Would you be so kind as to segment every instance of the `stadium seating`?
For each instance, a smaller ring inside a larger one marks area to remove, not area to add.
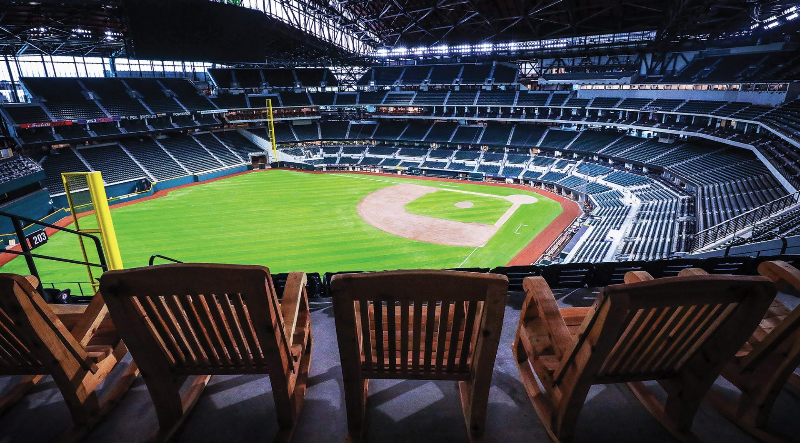
[[[183,79],[164,78],[158,80],[169,93],[174,94],[175,97],[186,110],[193,111],[215,109],[214,105],[206,95],[202,94],[190,81]]]
[[[182,176],[189,174],[175,158],[168,153],[150,137],[140,139],[126,139],[122,140],[122,144],[141,165],[158,181],[160,181]]]
[[[504,146],[508,143],[509,136],[514,128],[514,126],[510,125],[493,122],[490,122],[486,127],[481,138],[480,143],[485,145]]]
[[[413,121],[408,124],[408,126],[404,132],[399,136],[398,140],[411,141],[417,141],[422,140],[431,128],[431,124],[427,122]]]
[[[480,106],[513,106],[518,91],[480,91],[477,103]]]
[[[264,150],[255,144],[250,140],[235,130],[230,130],[226,131],[217,131],[212,134],[240,157],[248,163],[250,159],[250,154],[264,154]]]
[[[296,135],[299,141],[316,140],[320,139],[320,136],[318,124],[315,122],[301,122],[304,124],[293,124],[292,129]]]
[[[219,161],[210,155],[207,151],[192,138],[186,135],[179,134],[159,139],[158,141],[168,153],[175,157],[184,167],[194,174],[220,169],[225,166]]]
[[[568,145],[570,141],[574,139],[578,134],[578,132],[572,131],[565,131],[553,129],[549,129],[539,145],[544,148],[561,149]]]
[[[365,123],[361,124],[355,123],[350,124],[349,132],[347,138],[351,140],[371,139],[378,125],[374,123]]]
[[[415,106],[432,106],[430,105],[440,106],[444,105],[444,104],[449,92],[447,91],[434,91],[426,92],[420,91],[416,93],[416,94],[412,103]]]
[[[446,105],[451,106],[471,106],[475,103],[477,96],[477,91],[451,91],[448,96],[446,103]]]
[[[533,125],[517,125],[514,129],[509,144],[512,146],[527,146],[529,147],[536,146],[539,141],[547,130],[547,128],[543,126]]]
[[[41,166],[29,158],[16,155],[11,157],[3,159],[0,159],[0,183],[5,183],[43,170]]]
[[[243,94],[220,94],[216,97],[209,98],[215,104],[217,108],[222,109],[241,109],[249,107],[248,105],[246,96]]]
[[[429,83],[437,85],[451,85],[455,83],[458,78],[460,78],[460,74],[463,68],[462,65],[434,65],[429,78]]]
[[[106,113],[102,111],[95,101],[89,98],[89,93],[81,86],[81,80],[70,78],[23,78],[22,81],[28,91],[42,103],[56,120],[74,120],[109,117]]]
[[[440,143],[445,142],[449,142],[455,131],[458,125],[456,122],[435,122],[423,140],[427,142],[436,142]]]
[[[118,144],[81,148],[77,150],[78,154],[87,162],[93,170],[102,172],[104,181],[108,184],[133,180],[143,178],[147,178],[147,175],[123,149]]]
[[[211,133],[196,133],[191,136],[210,153],[215,158],[221,162],[224,166],[233,166],[243,164],[247,157],[243,158],[239,155],[235,153],[226,146]]]
[[[610,133],[595,131],[582,131],[574,140],[570,146],[564,149],[575,151],[596,153],[602,150],[621,137],[622,135],[618,133]]]
[[[325,140],[341,140],[346,138],[348,133],[349,123],[347,122],[341,122],[327,121],[320,123],[320,132],[321,136],[320,139]]]
[[[42,159],[40,163],[45,172],[46,176],[44,183],[51,195],[63,193],[64,189],[61,174],[65,172],[90,172],[87,167],[78,157],[72,149],[68,148],[61,148],[63,149],[54,150],[48,155]]]
[[[175,95],[169,95],[160,82],[154,79],[126,78],[124,81],[131,89],[137,93],[144,104],[154,113],[163,113],[184,112],[186,111],[175,98]]]
[[[42,107],[37,105],[30,105],[26,104],[20,105],[14,105],[6,104],[2,108],[15,124],[46,122],[51,121],[51,118],[47,115]]]

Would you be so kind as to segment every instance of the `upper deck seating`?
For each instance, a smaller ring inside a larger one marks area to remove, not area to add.
[[[56,120],[70,120],[102,118],[107,116],[90,97],[88,93],[81,85],[81,79],[73,78],[21,78],[22,82],[33,96],[41,100]]]
[[[174,95],[168,94],[157,79],[127,78],[124,81],[130,88],[140,94],[142,100],[149,109],[156,113],[185,112],[185,109],[175,100]]]

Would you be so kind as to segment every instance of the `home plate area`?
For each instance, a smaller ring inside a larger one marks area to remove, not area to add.
[[[535,203],[537,198],[527,195],[501,196],[427,186],[412,184],[397,184],[370,193],[359,202],[357,209],[361,218],[370,225],[385,232],[401,237],[434,244],[454,246],[477,247],[485,245],[521,205]],[[511,205],[494,224],[455,221],[412,213],[407,210],[406,205],[428,194],[437,192],[451,192],[463,194],[453,206],[466,210],[474,207],[474,203],[470,200],[470,195],[482,198],[506,199]]]

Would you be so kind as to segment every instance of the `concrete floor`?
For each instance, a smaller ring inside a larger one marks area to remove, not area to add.
[[[372,380],[369,391],[367,440],[373,442],[468,442],[456,382]],[[271,441],[278,429],[267,376],[214,376],[176,439],[181,442],[236,442]],[[295,442],[340,442],[344,440],[346,426],[341,374],[332,311],[329,302],[315,301],[312,322],[315,340],[306,400],[295,436]],[[519,378],[510,347],[518,320],[523,294],[511,294],[506,312],[502,338],[494,371],[487,421],[486,442],[550,442],[549,438],[531,405]],[[600,385],[592,388],[581,414],[575,442],[667,442],[674,441],[640,404],[625,385]],[[70,425],[69,414],[61,396],[52,381],[45,380],[0,419],[0,442],[39,442],[51,440]],[[140,377],[121,402],[87,438],[86,442],[143,442],[158,426],[150,398]],[[755,441],[705,404],[696,416],[694,430],[704,441],[729,443]],[[772,420],[772,428],[800,443],[800,393],[784,390],[780,396]],[[585,305],[591,302],[591,295],[583,291],[561,293],[562,305]],[[732,393],[722,381],[713,388],[722,393]],[[793,306],[797,304],[797,298],[789,297],[785,301]],[[6,376],[0,383],[0,393],[9,380]]]

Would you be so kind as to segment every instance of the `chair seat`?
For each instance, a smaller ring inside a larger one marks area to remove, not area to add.
[[[88,345],[86,349],[87,354],[93,363],[97,363],[104,359],[113,353],[114,347],[109,345]]]
[[[737,358],[741,358],[749,354],[752,349],[756,347],[759,343],[771,333],[775,327],[779,325],[792,311],[776,298],[770,306],[763,318],[758,327],[736,355]]]
[[[537,320],[525,322],[523,330],[524,334],[520,334],[520,338],[526,342],[527,347],[535,353],[537,359],[545,370],[547,370],[551,377],[560,365],[560,358],[554,354],[550,338],[545,328],[541,327],[541,322]],[[591,311],[591,307],[572,307],[559,309],[562,315],[568,330],[572,339],[576,342],[582,322]]]

